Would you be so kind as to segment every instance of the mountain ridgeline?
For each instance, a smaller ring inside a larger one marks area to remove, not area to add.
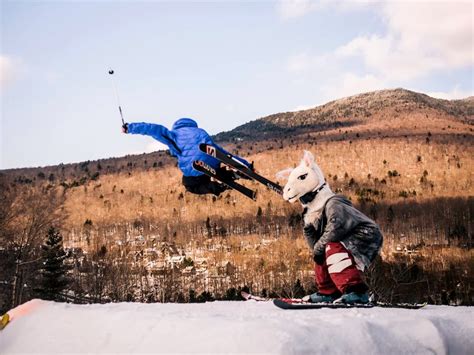
[[[429,121],[434,117],[462,122],[472,125],[474,121],[474,96],[461,100],[445,100],[433,98],[427,95],[403,89],[394,89],[371,92],[340,99],[309,109],[298,111],[273,114],[244,124],[230,131],[217,134],[215,140],[223,142],[261,140],[262,136],[270,139],[309,132],[330,130],[336,128],[347,127],[406,118],[418,114],[424,114],[425,122],[419,122],[420,126],[429,126],[434,123]]]
[[[295,141],[304,141],[306,134],[318,134],[317,140],[348,140],[367,139],[375,130],[377,135],[385,137],[396,136],[419,135],[428,132],[454,136],[458,134],[469,135],[468,139],[473,139],[474,111],[474,97],[457,100],[445,100],[433,98],[427,95],[403,89],[395,89],[370,92],[335,100],[314,108],[298,111],[274,114],[248,122],[230,131],[222,132],[213,137],[215,141],[235,151],[236,147],[269,141],[279,140],[282,144]],[[81,176],[82,182],[89,179],[95,180],[99,174],[113,174],[126,171],[158,169],[175,164],[175,160],[163,151],[74,163],[68,163],[45,167],[0,170],[0,174],[19,179],[22,183],[37,179],[60,181],[78,177],[77,172],[85,172],[88,176]],[[252,152],[263,152],[268,146],[264,146]]]

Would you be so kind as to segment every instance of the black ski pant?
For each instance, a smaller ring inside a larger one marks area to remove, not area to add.
[[[182,176],[182,182],[187,191],[196,194],[200,195],[205,194],[212,194],[218,196],[223,192],[229,188],[226,185],[219,183],[216,181],[211,181],[210,177],[206,175],[202,175],[198,176]]]

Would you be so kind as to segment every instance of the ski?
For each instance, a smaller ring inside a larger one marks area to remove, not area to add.
[[[198,160],[193,162],[193,168],[209,176],[210,177],[215,179],[224,184],[230,188],[235,190],[241,193],[252,200],[256,200],[256,192],[238,183],[231,179],[219,176],[218,171],[202,161]]]
[[[244,291],[241,291],[241,296],[246,300],[264,301],[268,301],[271,299],[262,297],[254,295],[253,295]]]
[[[417,304],[405,303],[397,303],[393,304],[389,303],[376,303],[370,302],[366,304],[356,304],[334,303],[315,303],[307,302],[302,300],[286,299],[274,299],[273,304],[278,307],[286,310],[305,309],[315,309],[328,308],[332,309],[359,308],[375,308],[373,307],[382,308],[391,308],[410,309],[414,310],[422,308],[428,304],[426,303]]]
[[[10,317],[8,313],[4,314],[0,319],[0,330],[4,329],[7,324],[9,323],[10,319]]]
[[[250,169],[229,153],[224,152],[214,146],[205,143],[201,143],[199,147],[201,151],[217,159],[226,165],[236,170],[251,179],[259,182],[264,185],[271,190],[279,194],[283,193],[282,187],[278,184],[269,180]]]

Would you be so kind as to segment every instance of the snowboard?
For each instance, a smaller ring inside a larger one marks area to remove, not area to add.
[[[301,309],[314,309],[329,308],[333,309],[350,308],[371,308],[375,307],[384,308],[417,309],[423,308],[428,303],[392,303],[370,302],[366,304],[359,304],[331,303],[316,303],[308,302],[309,299],[308,295],[301,299],[299,298],[277,298],[273,299],[256,296],[242,290],[241,295],[245,300],[266,301],[272,301],[274,305],[282,309],[288,310]]]
[[[342,303],[314,303],[308,302],[301,300],[296,300],[290,299],[278,298],[273,300],[273,304],[278,307],[284,309],[309,309],[332,308],[371,308],[376,305],[372,303],[362,304],[355,304],[351,305]]]
[[[0,319],[0,330],[4,329],[7,324],[9,323],[10,319],[10,317],[8,313],[4,314]]]
[[[216,147],[205,143],[201,143],[199,147],[201,151],[217,159],[229,167],[244,175],[250,179],[258,182],[262,184],[271,190],[281,195],[283,191],[282,187],[278,184],[269,180],[248,167],[237,159],[231,154],[222,151]]]
[[[282,309],[288,310],[301,309],[314,309],[329,308],[333,309],[350,308],[372,308],[376,307],[381,308],[391,308],[412,309],[414,310],[422,308],[428,304],[426,303],[415,304],[407,303],[386,303],[370,302],[366,304],[356,304],[334,303],[313,303],[300,300],[295,301],[291,299],[274,299],[273,302],[274,305]]]

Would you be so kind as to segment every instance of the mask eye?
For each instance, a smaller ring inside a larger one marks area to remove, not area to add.
[[[305,180],[308,174],[307,173],[299,176],[298,177],[297,179],[300,180]]]

